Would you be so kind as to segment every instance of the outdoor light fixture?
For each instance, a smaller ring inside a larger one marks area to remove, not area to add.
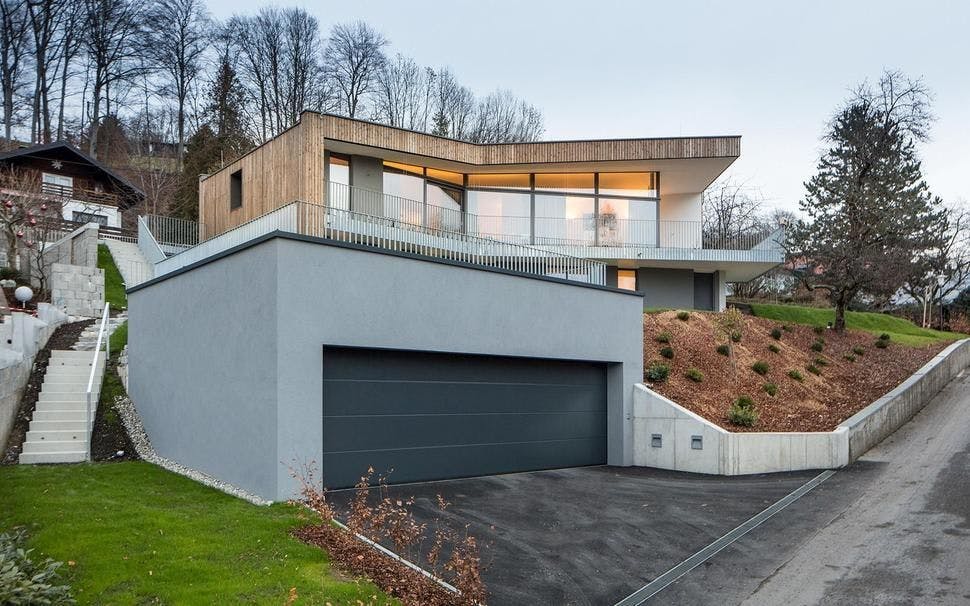
[[[656,433],[651,435],[651,446],[654,448],[662,448],[662,434]]]
[[[703,437],[700,435],[691,435],[691,450],[703,450]]]

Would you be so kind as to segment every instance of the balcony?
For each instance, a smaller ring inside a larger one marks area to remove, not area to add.
[[[733,233],[705,234],[702,221],[640,220],[622,219],[612,214],[590,215],[581,218],[478,215],[351,186],[330,182],[328,186],[328,207],[381,217],[391,222],[440,230],[446,230],[508,243],[531,246],[574,256],[602,259],[647,259],[666,260],[781,262],[781,230],[749,230]]]

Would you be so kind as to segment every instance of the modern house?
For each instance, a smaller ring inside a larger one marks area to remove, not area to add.
[[[4,193],[15,194],[19,191],[29,188],[32,193],[40,193],[61,209],[61,215],[65,221],[81,224],[92,222],[101,226],[118,228],[122,227],[121,211],[136,204],[145,198],[145,194],[123,176],[66,142],[59,141],[51,143],[23,147],[0,153],[0,196]]]
[[[139,217],[138,245],[154,276],[129,289],[129,391],[158,454],[270,499],[288,499],[298,488],[291,471],[315,461],[328,488],[351,487],[369,467],[398,483],[585,465],[633,465],[637,449],[650,448],[651,437],[634,431],[634,386],[643,380],[643,307],[723,308],[725,282],[752,278],[781,262],[775,234],[740,234],[716,240],[705,237],[700,213],[703,190],[740,154],[738,137],[644,139],[480,145],[334,116],[305,112],[297,125],[200,182],[200,223],[157,217]]]
[[[723,310],[727,282],[750,280],[782,262],[777,232],[748,232],[716,237],[704,234],[702,216],[703,191],[740,155],[740,136],[570,141],[497,144],[474,144],[343,117],[306,112],[297,125],[201,181],[199,215],[205,240],[297,200],[324,209],[330,219],[374,217],[393,227],[427,233],[464,234],[602,262],[606,265],[606,285],[642,292],[645,307],[675,307]]]

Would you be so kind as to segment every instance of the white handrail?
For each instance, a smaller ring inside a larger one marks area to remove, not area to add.
[[[86,453],[87,460],[91,461],[91,443],[93,436],[92,401],[92,391],[98,363],[98,357],[100,353],[102,341],[104,341],[106,354],[105,361],[106,365],[110,354],[110,345],[109,340],[105,336],[109,317],[110,303],[106,302],[103,312],[101,323],[94,351],[94,355],[87,385],[86,396],[87,405],[86,426],[87,430]]]

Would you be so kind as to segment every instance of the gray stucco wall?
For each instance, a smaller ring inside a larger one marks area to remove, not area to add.
[[[293,495],[296,485],[288,469],[322,457],[322,345],[339,345],[568,359],[608,362],[608,407],[609,463],[632,465],[632,386],[642,379],[642,298],[628,294],[286,238],[276,238],[136,291],[130,297],[131,395],[160,454],[195,467],[268,498],[281,499]],[[200,287],[208,290],[204,305],[178,305]]]
[[[644,296],[643,304],[645,308],[692,308],[694,299],[694,286],[693,269],[639,268],[637,271],[638,289]]]
[[[161,455],[262,495],[276,496],[278,463],[276,442],[277,348],[276,254],[273,245],[255,247],[129,294],[129,391],[156,450]]]

